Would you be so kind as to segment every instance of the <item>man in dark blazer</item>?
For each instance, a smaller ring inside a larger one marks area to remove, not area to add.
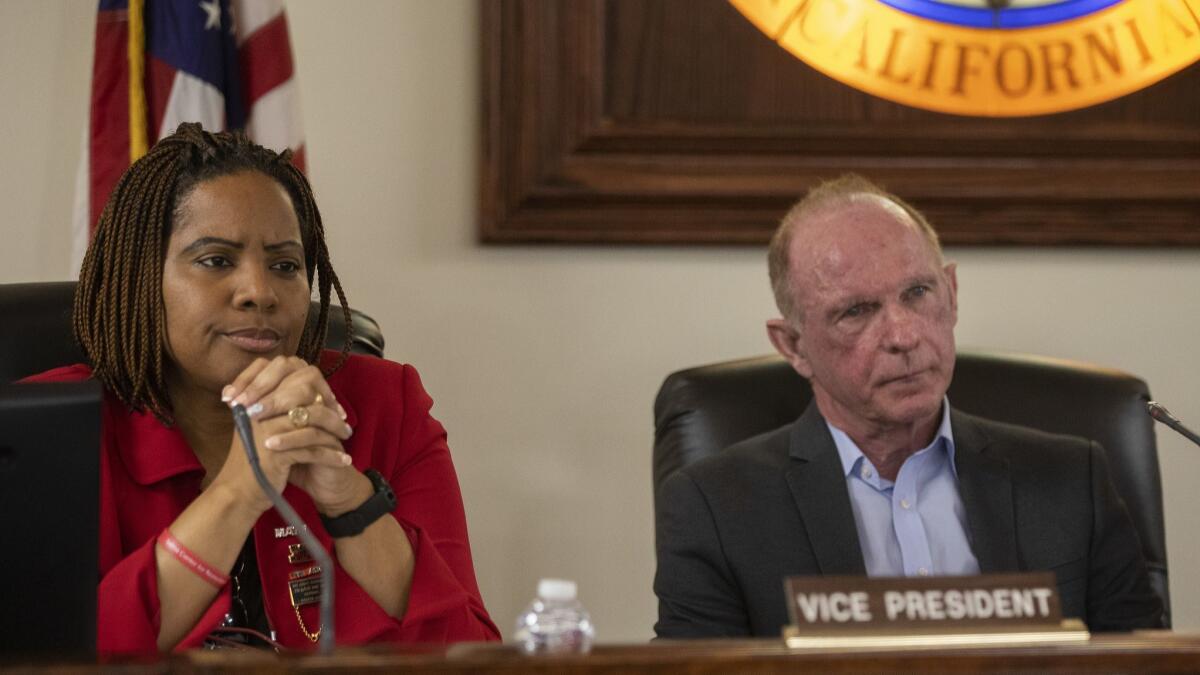
[[[858,176],[848,176],[815,188],[785,217],[772,241],[769,257],[772,284],[782,317],[767,322],[772,344],[813,387],[813,401],[796,423],[745,441],[673,474],[661,487],[656,593],[659,599],[658,637],[778,636],[787,619],[782,580],[797,575],[925,576],[1044,570],[1056,574],[1064,616],[1082,618],[1093,631],[1160,627],[1163,607],[1150,586],[1134,527],[1110,480],[1102,449],[1092,442],[982,419],[953,409],[946,397],[954,366],[957,284],[954,264],[944,262],[935,231],[917,210]]]

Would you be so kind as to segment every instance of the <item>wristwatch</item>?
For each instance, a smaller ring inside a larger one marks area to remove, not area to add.
[[[384,515],[393,511],[397,503],[395,493],[382,475],[374,469],[368,469],[363,473],[371,482],[374,488],[374,494],[355,509],[333,518],[328,518],[323,515],[319,516],[327,533],[334,538],[352,537],[359,534],[368,526]]]

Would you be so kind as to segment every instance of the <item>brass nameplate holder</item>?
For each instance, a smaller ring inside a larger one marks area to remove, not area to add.
[[[831,577],[792,577],[785,580],[786,602],[791,622],[782,632],[788,648],[813,649],[965,647],[1086,642],[1090,637],[1086,626],[1077,619],[1063,620],[1054,575],[1046,572],[959,577],[899,578]]]

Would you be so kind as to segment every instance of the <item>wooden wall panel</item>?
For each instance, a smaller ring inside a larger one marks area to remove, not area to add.
[[[484,242],[764,243],[785,209],[816,181],[854,170],[881,182],[926,212],[949,244],[1086,244],[1137,245],[1200,244],[1200,68],[1196,65],[1141,92],[1085,110],[1034,118],[996,119],[957,117],[910,108],[864,94],[817,73],[769,40],[723,0],[482,0],[483,126],[480,234]]]

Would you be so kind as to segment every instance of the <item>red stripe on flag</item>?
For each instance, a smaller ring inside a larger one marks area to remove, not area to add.
[[[247,38],[239,49],[239,59],[242,81],[248,108],[252,106],[261,96],[293,77],[293,64],[286,17],[282,12]]]
[[[151,146],[158,139],[169,98],[176,79],[177,69],[153,55],[147,54],[144,81],[149,112],[148,140]],[[173,129],[167,131],[173,133]]]
[[[291,160],[294,166],[304,173],[306,169],[305,146],[302,145],[294,150]]]
[[[125,10],[112,11],[100,11],[97,16],[94,55],[89,145],[90,175],[89,196],[90,202],[89,233],[94,230],[109,194],[124,171],[130,164],[128,51],[128,17]]]

